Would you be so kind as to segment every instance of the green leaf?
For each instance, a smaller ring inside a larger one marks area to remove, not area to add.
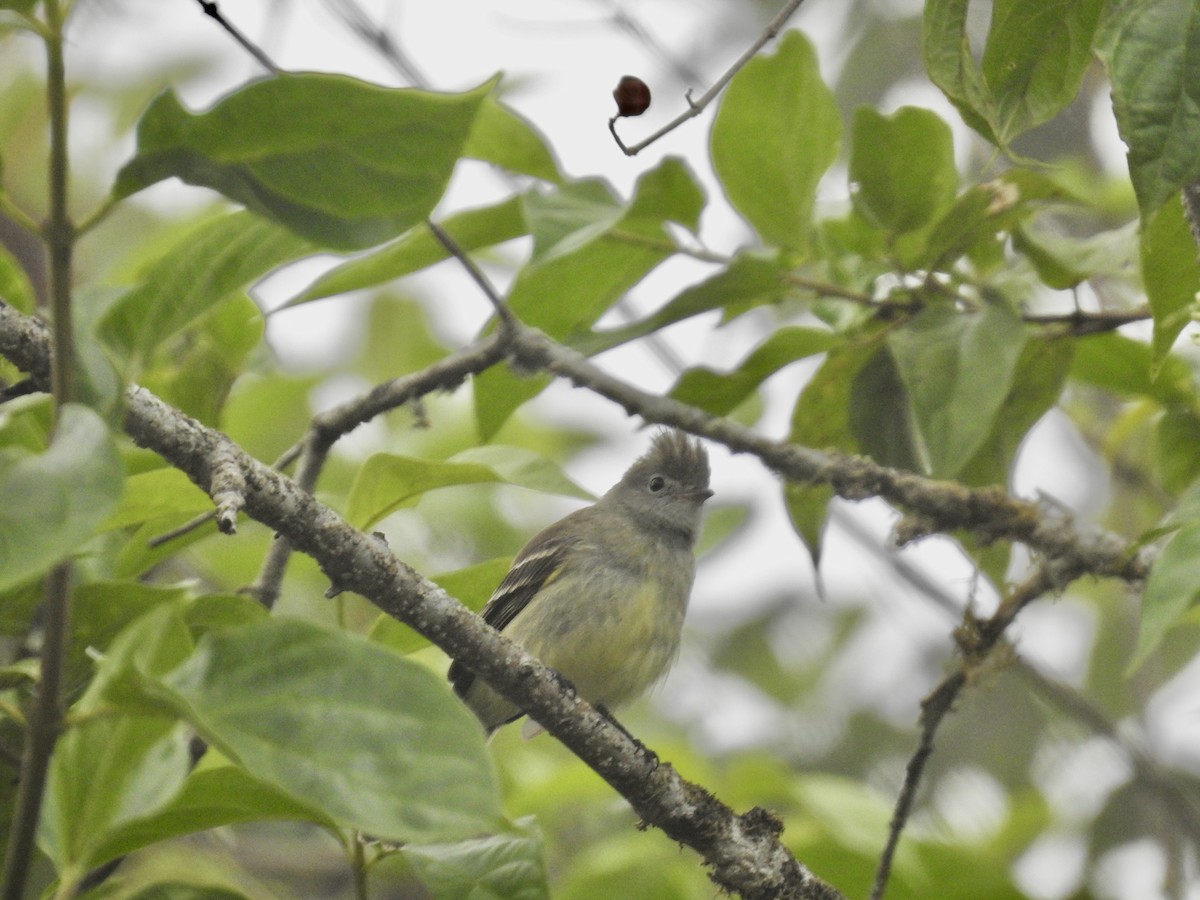
[[[973,57],[966,30],[969,0],[928,0],[924,6],[922,47],[925,66],[930,78],[955,106],[965,122],[992,143],[1002,147],[1003,142],[993,127],[992,100],[980,69]]]
[[[1039,276],[1048,286],[1060,290],[1070,289],[1098,275],[1122,276],[1132,268],[1135,245],[1134,234],[1136,223],[1083,238],[1076,238],[1056,230],[1040,226],[1035,222],[1020,223],[1013,231],[1013,248],[1026,256],[1034,266]]]
[[[1154,326],[1152,344],[1153,352],[1151,376],[1155,377],[1180,333],[1192,321],[1192,313],[1197,309],[1197,294],[1200,290],[1200,266],[1195,239],[1184,216],[1181,200],[1177,192],[1153,216],[1144,222],[1141,238],[1141,266],[1147,298],[1153,314]]]
[[[1119,132],[1128,149],[1128,166],[1143,219],[1149,219],[1176,191],[1200,178],[1200,155],[1194,151],[1200,143],[1200,8],[1191,0],[1116,0],[1107,4],[1097,39],[1097,52],[1107,68],[1112,85],[1113,104]]]
[[[1155,651],[1168,631],[1200,597],[1200,484],[1191,487],[1181,498],[1178,507],[1166,517],[1163,525],[1177,528],[1155,560],[1143,592],[1142,609],[1137,646],[1129,666],[1131,672],[1140,667]]]
[[[367,254],[350,260],[331,269],[298,294],[286,302],[280,309],[382,284],[448,259],[449,254],[424,223],[416,226],[397,240]],[[469,252],[518,238],[527,233],[520,197],[510,197],[496,204],[455,213],[438,224],[462,249]]]
[[[902,234],[922,228],[938,213],[953,202],[957,190],[958,174],[954,163],[952,134],[948,126],[933,112],[912,107],[904,107],[887,117],[864,105],[855,111],[849,172],[854,206],[870,223],[895,234]]]
[[[445,682],[424,667],[362,639],[297,620],[272,618],[250,626],[204,636],[190,658],[158,683],[157,689],[211,744],[253,776],[319,808],[344,827],[353,827],[389,841],[423,842],[465,839],[501,826],[497,783],[477,721],[453,696]]]
[[[921,445],[912,408],[912,399],[893,355],[882,351],[872,356],[854,375],[850,390],[849,417],[855,440],[862,451],[883,465],[914,471],[924,471],[926,463],[921,454]]]
[[[834,496],[832,487],[825,485],[808,485],[788,482],[783,485],[783,496],[790,523],[809,554],[814,570],[819,571],[823,548],[824,529],[829,515],[829,505]]]
[[[1092,59],[1092,41],[1104,0],[999,0],[993,6],[991,24],[982,59],[982,70],[991,98],[990,113],[1003,146],[1029,128],[1047,121],[1076,98],[1085,72]]]
[[[443,487],[484,483],[507,483],[544,491],[591,499],[591,495],[566,478],[558,467],[543,457],[514,447],[479,447],[465,451],[446,461],[421,459],[385,453],[373,454],[359,469],[347,499],[347,520],[364,530],[395,510],[414,505],[423,493]]]
[[[720,416],[726,415],[743,401],[764,381],[782,368],[801,359],[827,351],[841,343],[842,339],[828,331],[806,327],[792,326],[778,329],[729,373],[718,373],[706,367],[693,368],[684,372],[671,391],[671,396],[681,402],[696,406]]]
[[[1008,393],[995,417],[992,431],[979,447],[975,455],[959,472],[958,481],[971,486],[1005,484],[1020,445],[1029,431],[1058,400],[1074,357],[1076,342],[1066,339],[1029,339],[1022,349]]]
[[[557,338],[586,330],[624,294],[658,264],[673,254],[674,243],[664,225],[673,221],[695,229],[704,202],[703,193],[691,172],[678,159],[668,158],[638,179],[633,198],[622,212],[602,205],[592,189],[587,206],[572,204],[571,211],[591,216],[585,225],[581,219],[564,221],[561,212],[549,221],[544,213],[545,203],[528,197],[526,207],[535,239],[535,256],[518,273],[506,301],[520,320]],[[574,189],[569,185],[557,194],[562,198],[573,197]]]
[[[336,249],[361,249],[395,237],[428,216],[441,197],[492,83],[461,94],[438,94],[410,89],[387,89],[341,75],[283,74],[252,83],[231,94],[203,113],[189,113],[172,92],[159,95],[139,122],[137,155],[119,172],[113,195],[119,200],[171,176],[215,190],[320,245]]]
[[[806,446],[822,448],[829,447],[848,453],[856,452],[860,449],[850,423],[855,385],[861,372],[875,356],[887,354],[880,349],[885,332],[876,331],[834,348],[801,391],[793,410],[789,440]],[[826,487],[788,483],[784,487],[784,498],[793,527],[808,551],[815,569],[819,567],[823,551],[822,540],[832,490]]]
[[[78,549],[107,517],[121,496],[123,471],[113,438],[102,419],[88,408],[69,403],[61,409],[55,434],[47,451],[34,455],[14,453],[0,454],[0,592],[46,570]]]
[[[550,896],[543,853],[543,838],[534,818],[528,817],[515,823],[512,829],[455,843],[405,846],[401,852],[431,896],[437,898],[475,898],[479,900],[539,900]]]
[[[817,185],[836,157],[842,122],[833,95],[820,76],[815,52],[807,39],[797,29],[785,32],[774,55],[756,57],[734,76],[721,99],[710,137],[712,164],[731,203],[767,243],[804,253],[808,250]]]
[[[1119,394],[1145,396],[1165,405],[1191,406],[1197,400],[1193,382],[1194,376],[1188,365],[1178,358],[1169,356],[1163,360],[1156,378],[1151,378],[1152,350],[1146,343],[1117,334],[1103,334],[1087,337],[1076,342],[1076,351],[1071,373],[1072,378]]]
[[[693,316],[715,309],[723,309],[723,321],[728,321],[753,307],[778,303],[795,292],[786,280],[786,270],[778,261],[747,253],[735,256],[728,266],[709,278],[685,289],[657,311],[641,320],[622,327],[589,333],[571,340],[572,346],[589,355],[621,345]]]
[[[1017,374],[1017,367],[1026,339],[1021,320],[1002,305],[991,303],[976,314],[961,314],[948,305],[933,306],[890,335],[887,344],[909,397],[916,456],[924,473],[941,478],[954,478],[978,450],[991,431]]]
[[[130,290],[103,315],[97,327],[98,336],[119,359],[135,370],[145,365],[153,351],[164,341],[188,327],[222,302],[246,290],[256,281],[284,263],[313,252],[313,246],[280,227],[243,211],[206,221],[176,244],[166,255],[148,267],[139,286]]]
[[[125,489],[117,506],[103,522],[103,531],[122,528],[179,513],[195,515],[213,508],[211,498],[178,469],[165,467],[130,476],[125,483]]]
[[[79,711],[94,713],[99,706],[106,714],[84,716],[82,723],[67,730],[57,742],[48,778],[45,810],[40,823],[39,843],[55,862],[65,883],[73,884],[103,859],[98,850],[112,830],[155,813],[175,795],[189,769],[188,736],[180,724],[167,716],[142,714],[145,708],[112,706],[121,695],[114,689],[126,683],[131,670],[150,675],[162,672],[182,659],[192,645],[176,604],[167,603],[134,621],[113,643],[87,693],[76,706]]]
[[[337,824],[315,806],[300,801],[277,789],[254,778],[236,766],[226,764],[215,767],[200,768],[188,775],[177,794],[154,814],[112,829],[98,845],[95,854],[98,862],[117,858],[138,849],[156,844],[174,837],[238,823],[283,820],[313,822],[333,832]]]
[[[480,107],[463,151],[464,156],[489,162],[513,172],[529,175],[553,183],[562,182],[562,176],[553,154],[545,139],[530,123],[489,94]]]
[[[1164,490],[1173,495],[1179,494],[1190,484],[1200,477],[1200,455],[1195,451],[1200,445],[1200,418],[1194,410],[1167,410],[1158,423],[1156,430],[1156,462],[1159,474],[1159,480]]]
[[[20,263],[7,247],[0,245],[0,300],[26,315],[32,315],[36,308],[36,295],[28,276]]]
[[[695,230],[705,197],[693,174],[678,159],[668,158],[639,179],[632,199],[622,211],[612,205],[609,191],[598,183],[570,184],[544,198],[527,197],[526,207],[535,240],[534,256],[517,274],[506,301],[519,320],[560,340],[585,333],[617,301],[661,262],[673,255],[675,246],[665,225],[671,221]],[[490,440],[514,411],[549,383],[545,378],[520,379],[495,366],[473,381],[476,423],[484,440]]]

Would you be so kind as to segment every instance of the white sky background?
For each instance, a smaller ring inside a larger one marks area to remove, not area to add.
[[[634,158],[625,157],[607,134],[612,89],[622,74],[638,74],[651,85],[655,100],[647,115],[617,125],[627,143],[636,142],[684,109],[683,88],[662,61],[612,22],[605,0],[411,0],[403,2],[362,1],[436,90],[463,90],[505,71],[506,100],[544,133],[570,176],[603,175],[626,197],[636,179],[668,154],[683,157],[704,183],[709,197],[700,232],[707,247],[727,254],[753,238],[725,201],[707,165],[712,108]],[[932,686],[922,665],[932,649],[949,650],[951,617],[897,579],[885,564],[834,526],[821,569],[829,603],[867,603],[870,621],[827,677],[832,691],[847,692],[900,726],[915,722],[919,698]],[[187,106],[200,109],[261,71],[191,0],[82,2],[68,57],[71,75],[112,80],[141,78],[153,64],[198,57],[221,60],[175,86]],[[751,527],[700,570],[689,619],[692,638],[755,612],[739,605],[748,599],[787,596],[799,604],[817,603],[809,560],[786,519],[777,482],[756,463],[712,447],[716,502],[755,499]],[[405,83],[314,1],[225,0],[221,11],[284,68],[335,71],[386,84]],[[761,31],[758,8],[746,3],[746,17],[732,32],[726,4],[710,0],[629,0],[623,6],[670,52],[704,77],[692,87],[701,94]],[[1078,444],[1064,415],[1045,420],[1027,442],[1028,458],[1015,479],[1021,496],[1035,497],[1044,490],[1066,508],[1094,514],[1104,468]],[[584,455],[569,467],[571,476],[593,492],[603,492],[644,448],[647,436],[614,405],[576,390],[556,386],[535,403],[546,417],[622,438],[614,450]],[[687,690],[698,670],[686,657],[658,696],[696,725],[695,734],[714,745],[732,747],[760,729],[778,727],[770,711],[714,686],[701,698]],[[339,359],[362,325],[340,298],[300,307],[270,320],[270,339],[285,363],[298,368]],[[1080,682],[1093,626],[1089,606],[1069,599],[1028,610],[1019,622],[1023,650],[1067,682]],[[454,347],[471,341],[491,309],[464,274],[447,265],[412,280],[414,294],[436,299],[434,327]],[[665,331],[670,349],[687,365],[731,366],[762,338],[764,320],[749,315],[714,335],[710,316]],[[1171,687],[1150,708],[1149,733],[1176,763],[1200,772],[1200,723],[1191,692]],[[972,591],[972,570],[946,540],[932,538],[904,553],[961,601]],[[648,312],[712,269],[683,259],[662,266],[633,291],[631,305]],[[650,390],[668,389],[677,375],[637,344],[604,355],[599,362]],[[768,381],[761,432],[783,437],[795,393],[814,366],[802,362]],[[824,37],[838,32],[840,4],[828,0],[809,0],[791,23],[813,38],[828,75],[841,62]],[[502,194],[504,186],[480,166],[460,172],[441,210],[479,205]],[[904,103],[932,107],[952,125],[961,155],[968,135],[940,93],[927,84],[899,87],[886,112]],[[272,278],[258,293],[266,306],[276,305],[310,280],[320,268],[311,262]],[[885,545],[893,517],[880,502],[848,508]],[[148,202],[177,204],[208,201],[204,192],[170,183],[145,192]],[[826,177],[821,197],[832,204],[847,197],[844,170]],[[1113,165],[1125,165],[1111,128],[1105,142]],[[74,122],[85,127],[88,113],[80,109]],[[714,21],[724,30],[717,40],[710,34]],[[696,59],[696,46],[715,48]]]

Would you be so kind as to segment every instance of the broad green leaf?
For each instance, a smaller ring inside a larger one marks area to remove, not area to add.
[[[1050,287],[1061,290],[1071,289],[1098,275],[1121,276],[1132,268],[1136,244],[1135,237],[1136,223],[1083,238],[1076,238],[1032,221],[1016,225],[1012,232],[1013,248],[1026,256],[1034,266],[1041,280]]]
[[[1179,494],[1190,484],[1200,477],[1200,455],[1196,452],[1200,444],[1200,417],[1195,410],[1167,410],[1158,423],[1155,433],[1156,441],[1156,463],[1162,488],[1173,495]]]
[[[485,749],[483,735],[471,713],[455,699],[446,683],[429,670],[368,641],[297,620],[271,618],[254,625],[204,636],[192,656],[155,686],[161,700],[174,706],[209,743],[256,778],[318,808],[342,826],[356,828],[383,839],[410,842],[460,840],[501,826],[497,780]]]
[[[615,347],[696,315],[715,309],[723,310],[723,321],[728,321],[754,307],[779,303],[797,290],[786,281],[786,270],[778,261],[747,253],[736,256],[728,266],[709,278],[682,291],[657,311],[641,320],[622,327],[589,333],[571,340],[572,346],[589,355]]]
[[[541,393],[554,380],[548,375],[519,375],[502,366],[493,366],[472,379],[472,394],[476,424],[481,440],[487,441],[493,439],[518,408]]]
[[[824,530],[829,517],[829,505],[834,496],[832,487],[825,485],[787,483],[783,484],[783,497],[791,525],[809,554],[814,569],[819,573],[823,549]],[[821,582],[817,580],[819,591]]]
[[[982,72],[991,98],[990,111],[996,132],[1004,145],[1026,130],[1050,119],[1076,98],[1085,72],[1092,59],[1092,41],[1104,0],[997,0],[992,9],[991,24],[982,59]]]
[[[1142,595],[1142,610],[1137,644],[1129,669],[1134,672],[1150,657],[1168,631],[1200,598],[1200,485],[1193,485],[1182,497],[1177,508],[1165,518],[1163,525],[1176,528],[1155,560]]]
[[[450,486],[485,483],[505,483],[587,499],[592,497],[564,476],[557,466],[543,457],[514,447],[480,447],[465,451],[448,460],[430,460],[385,453],[374,454],[361,466],[351,487],[347,503],[347,519],[358,528],[366,529],[395,510],[413,505],[428,491]]]
[[[712,164],[731,203],[767,243],[803,253],[808,250],[817,185],[836,157],[842,122],[833,95],[820,76],[815,52],[807,39],[796,29],[783,34],[775,54],[753,58],[730,82],[720,102],[710,137]]]
[[[487,561],[462,569],[435,576],[431,580],[474,612],[481,610],[512,564],[511,556]],[[400,653],[409,653],[429,645],[429,641],[417,632],[390,616],[382,613],[372,625],[368,635],[370,639]]]
[[[674,243],[664,225],[672,221],[694,229],[704,202],[703,193],[691,172],[678,159],[668,158],[640,178],[628,206],[615,219],[598,204],[592,209],[599,217],[585,226],[576,221],[576,227],[555,229],[553,242],[548,241],[545,220],[531,212],[536,256],[518,272],[506,301],[520,320],[557,338],[588,329],[609,307],[658,264],[673,254]],[[527,210],[538,210],[538,204],[530,197],[526,202]],[[567,185],[562,193],[573,191]]]
[[[305,73],[279,75],[247,85],[200,114],[189,113],[173,93],[159,94],[139,122],[137,155],[119,172],[113,194],[119,200],[170,176],[213,189],[322,246],[342,250],[361,249],[391,239],[428,217],[441,197],[492,83],[461,94],[439,94],[411,89],[388,89],[339,75]]]
[[[70,661],[73,672],[80,672],[84,665],[90,665],[85,654],[89,650],[107,650],[119,633],[142,615],[164,605],[178,605],[191,593],[187,587],[145,584],[132,581],[95,581],[78,585],[73,592],[72,622],[70,646]]]
[[[854,384],[861,371],[880,350],[887,332],[876,330],[831,350],[801,391],[793,410],[789,440],[810,447],[836,449],[846,453],[856,453],[859,448],[852,429],[850,417]]]
[[[480,107],[463,151],[464,156],[492,163],[510,171],[532,176],[553,183],[561,182],[562,176],[552,152],[542,135],[529,123],[511,109],[499,102],[494,94],[489,94]]]
[[[580,487],[567,477],[559,466],[543,456],[517,447],[492,445],[467,448],[451,457],[452,462],[483,465],[492,469],[504,482],[530,489],[588,500],[594,500],[595,496]]]
[[[408,845],[400,852],[433,898],[464,898],[520,900],[539,900],[550,897],[543,853],[543,839],[535,819],[529,817],[516,822],[511,829],[455,843],[440,844]]]
[[[282,791],[258,780],[236,766],[226,764],[215,767],[200,768],[188,775],[177,794],[166,804],[153,814],[111,829],[95,850],[97,862],[115,858],[178,836],[238,823],[283,820],[312,822],[334,832],[336,823],[315,806],[294,798]]]
[[[931,231],[927,244],[927,259],[930,266],[945,270],[952,267],[953,262],[984,242],[988,241],[1011,225],[1013,218],[1009,213],[1015,209],[1020,199],[1020,192],[999,179],[993,182],[974,186],[961,194],[950,209],[940,218]]]
[[[940,478],[953,478],[976,453],[990,432],[1018,373],[1017,366],[1027,337],[1019,318],[999,303],[988,303],[977,313],[961,313],[947,305],[933,306],[890,335],[887,344],[909,398],[916,455],[925,473]]]
[[[852,130],[852,145],[849,169],[853,203],[862,216],[880,228],[895,234],[902,234],[922,228],[939,212],[954,201],[959,177],[954,163],[952,135],[948,126],[934,112],[905,106],[890,116],[885,116],[864,105],[856,110]]]
[[[48,394],[31,394],[20,397],[16,397],[0,405],[0,455],[7,453],[42,453],[48,445],[53,419],[53,400]]]
[[[450,255],[424,223],[417,225],[395,241],[334,267],[280,307],[282,309],[308,302],[383,284],[446,260]],[[510,197],[496,204],[455,213],[438,224],[465,251],[472,251],[518,238],[526,233],[521,197]]]
[[[958,473],[956,480],[969,486],[1007,485],[1016,458],[1023,440],[1036,423],[1059,400],[1074,354],[1075,342],[1067,338],[1029,339],[1022,351],[1010,390],[995,418],[992,430],[973,457]],[[956,538],[984,575],[996,586],[1003,586],[1012,555],[1008,542],[981,540],[971,533],[958,533]]]
[[[539,263],[580,248],[603,234],[619,221],[626,211],[605,180],[594,178],[569,182],[550,192],[529,192],[521,197],[521,209],[534,243],[532,260]]]
[[[789,440],[810,447],[836,449],[846,453],[854,453],[860,449],[851,424],[852,397],[858,376],[873,357],[885,352],[881,347],[885,332],[880,331],[832,349],[801,391],[793,410]],[[815,569],[819,567],[823,550],[822,538],[832,490],[824,486],[789,483],[784,486],[784,498],[793,527],[808,551]]]
[[[672,221],[695,231],[704,202],[704,194],[689,169],[677,159],[668,158],[639,179],[632,199],[623,211],[610,205],[606,188],[594,182],[567,185],[543,199],[527,198],[526,206],[535,238],[535,256],[518,272],[505,302],[521,321],[561,340],[587,333],[596,321],[620,298],[674,252],[675,245],[665,224]],[[473,380],[476,423],[484,440],[491,439],[511,414],[549,382],[538,376],[524,381],[497,366]]]
[[[179,470],[171,467],[165,467],[131,476],[125,481],[125,489],[120,502],[103,523],[103,530],[122,528],[174,514],[185,514],[194,515],[213,509],[211,498]]]
[[[1039,338],[1026,341],[1016,365],[1016,375],[999,411],[995,416],[992,431],[979,447],[975,455],[958,473],[958,481],[971,486],[983,486],[1006,483],[1018,450],[1027,433],[1057,402],[1074,358],[1075,342],[1066,338]]]
[[[1141,265],[1144,287],[1154,318],[1152,377],[1156,377],[1162,364],[1184,327],[1190,323],[1197,308],[1197,294],[1200,290],[1200,261],[1197,256],[1196,242],[1185,218],[1180,198],[1177,192],[1150,218],[1144,221],[1141,236]]]
[[[762,382],[785,366],[804,358],[827,351],[841,343],[842,339],[828,331],[805,327],[792,326],[778,329],[729,373],[718,373],[706,367],[693,368],[684,372],[671,391],[671,396],[681,402],[700,407],[716,415],[726,415],[750,395]]]
[[[167,339],[185,329],[224,300],[249,289],[252,284],[282,264],[311,253],[315,247],[284,229],[247,212],[237,212],[204,222],[143,273],[142,282],[110,307],[97,326],[98,336],[113,353],[130,367],[144,366],[154,350]]]
[[[981,70],[973,57],[966,30],[969,0],[929,0],[924,5],[922,47],[925,66],[931,80],[956,107],[965,122],[992,143],[1002,147],[1003,142],[993,127],[994,115],[991,98]]]
[[[297,425],[312,420],[313,412],[310,395],[323,379],[322,375],[291,375],[274,372],[262,375],[249,374],[239,378],[221,412],[220,428],[248,454],[260,460],[274,460],[292,445],[296,438]]]
[[[61,408],[56,432],[48,449],[41,454],[0,453],[0,592],[34,577],[78,549],[94,533],[116,505],[121,495],[123,471],[112,435],[101,418],[86,407],[70,404]]]
[[[1151,378],[1153,351],[1147,343],[1113,333],[1086,337],[1076,342],[1076,350],[1071,372],[1071,378],[1123,395],[1137,395],[1149,397],[1162,404],[1190,406],[1197,402],[1193,373],[1187,364],[1178,358],[1169,356],[1163,360],[1156,378]]]
[[[1097,50],[1108,71],[1112,86],[1113,104],[1120,136],[1128,148],[1129,169],[1143,219],[1148,220],[1177,191],[1200,178],[1200,155],[1194,151],[1200,143],[1200,7],[1191,0],[1116,0],[1107,4],[1096,40]]]
[[[216,427],[230,390],[244,370],[251,365],[251,353],[260,346],[265,332],[264,317],[254,301],[244,293],[236,292],[217,304],[183,331],[158,346],[138,378],[139,383],[182,411],[208,425]]]
[[[0,245],[0,300],[27,315],[33,314],[36,307],[36,295],[27,275],[20,263],[5,246]]]
[[[892,352],[881,351],[870,358],[855,374],[850,388],[849,419],[857,445],[865,453],[881,464],[912,471],[925,471],[927,463],[923,455],[918,423],[913,413],[913,400]]]
[[[97,850],[114,828],[155,813],[175,795],[189,769],[188,734],[171,716],[149,714],[140,704],[121,706],[120,700],[131,673],[153,676],[169,669],[187,655],[192,643],[175,604],[167,603],[138,618],[116,638],[87,691],[75,708],[82,713],[93,713],[65,732],[56,745],[47,784],[46,807],[40,823],[39,843],[54,860],[65,881],[72,884],[100,861]],[[100,708],[105,715],[93,715]]]

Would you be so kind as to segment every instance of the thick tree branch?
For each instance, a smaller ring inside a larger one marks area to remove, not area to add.
[[[1139,582],[1148,572],[1147,562],[1119,537],[1097,529],[1086,535],[1077,532],[1066,517],[1051,515],[1034,504],[1009,497],[1001,487],[972,489],[953,482],[939,481],[879,465],[871,460],[771,440],[726,418],[717,417],[669,398],[645,392],[603,371],[584,356],[561,345],[537,331],[523,326],[515,332],[508,351],[523,371],[547,371],[609,399],[632,414],[654,423],[674,426],[724,445],[733,451],[752,454],[783,477],[796,483],[829,484],[840,497],[852,500],[880,496],[910,515],[897,527],[897,540],[903,544],[931,534],[963,529],[984,540],[1006,539],[1023,542],[1055,563],[1053,571],[1062,575],[1073,571]]]

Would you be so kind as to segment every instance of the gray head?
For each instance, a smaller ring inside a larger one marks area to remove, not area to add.
[[[643,522],[652,533],[683,541],[689,546],[694,544],[699,528],[702,504],[714,493],[709,489],[710,468],[706,451],[699,442],[678,431],[665,429],[654,436],[649,451],[634,463],[605,497],[613,499],[632,511],[639,522]]]

